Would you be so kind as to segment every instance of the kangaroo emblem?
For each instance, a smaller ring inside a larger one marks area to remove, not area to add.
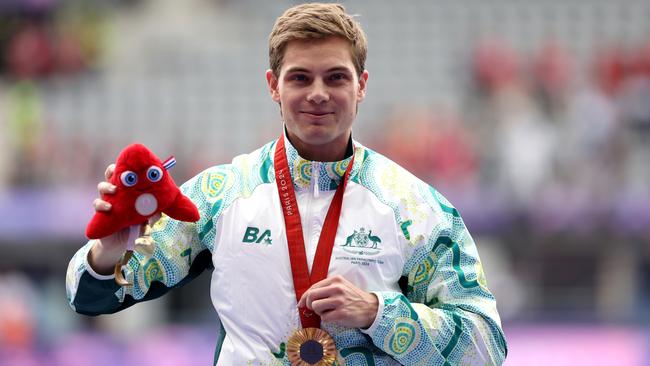
[[[372,234],[372,230],[367,230],[363,226],[353,231],[353,233],[345,238],[345,243],[340,245],[340,246],[345,252],[356,255],[361,255],[365,256],[378,254],[383,249],[379,245],[382,241],[380,237]]]
[[[355,230],[354,229],[354,233],[346,238],[346,243],[342,246],[351,246],[353,241],[354,240],[356,235],[357,235],[357,231]]]

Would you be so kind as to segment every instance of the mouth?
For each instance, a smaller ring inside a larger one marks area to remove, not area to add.
[[[301,111],[301,113],[309,117],[314,118],[322,118],[326,116],[334,114],[332,113],[334,112],[320,111]]]

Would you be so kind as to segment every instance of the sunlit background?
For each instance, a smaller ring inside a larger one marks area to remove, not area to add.
[[[650,365],[650,2],[642,0],[367,1],[344,1],[349,12],[357,15],[369,38],[369,90],[354,128],[354,138],[392,158],[443,192],[460,211],[477,243],[491,289],[495,293],[509,346],[508,365]],[[277,15],[299,1],[171,0],[1,0],[0,7],[0,365],[209,365],[216,341],[215,316],[209,300],[209,274],[159,299],[110,316],[88,317],[75,314],[67,304],[64,285],[67,262],[85,241],[83,231],[93,212],[91,204],[105,168],[125,145],[140,140],[162,157],[177,156],[174,178],[179,184],[211,164],[221,164],[280,135],[281,125],[278,109],[268,95],[264,75],[268,62],[267,36]]]

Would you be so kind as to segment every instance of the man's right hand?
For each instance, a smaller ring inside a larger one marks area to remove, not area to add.
[[[114,271],[115,265],[126,249],[129,235],[129,228],[127,227],[101,239],[96,239],[88,255],[88,262],[95,272],[102,275],[111,275]],[[111,177],[115,169],[115,164],[110,164],[105,171],[105,177],[106,181],[100,182],[97,187],[100,197],[115,193],[116,188],[113,184],[109,183]],[[93,203],[94,209],[99,212],[102,211],[110,211],[112,207],[110,203],[100,198],[96,198]]]

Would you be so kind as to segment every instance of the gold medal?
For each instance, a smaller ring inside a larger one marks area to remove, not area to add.
[[[330,335],[324,330],[317,328],[304,328],[295,332],[289,339],[287,343],[287,355],[292,366],[331,366],[336,359],[337,352],[334,341]]]

